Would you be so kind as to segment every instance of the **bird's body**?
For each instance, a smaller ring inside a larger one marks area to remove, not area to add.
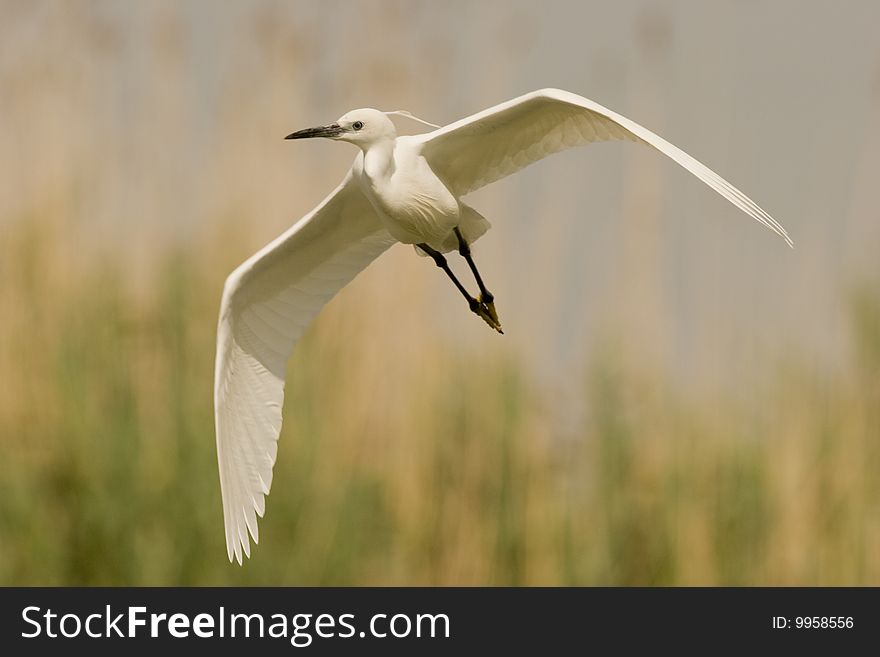
[[[470,244],[484,233],[488,226],[487,221],[453,194],[435,173],[421,152],[420,141],[409,136],[397,136],[392,124],[383,138],[368,145],[356,158],[352,168],[352,176],[373,208],[385,229],[396,241],[406,244],[426,243],[443,254],[457,247],[453,232],[459,226]],[[381,120],[377,115],[372,120]],[[371,110],[360,110],[362,114]]]
[[[357,158],[353,170],[354,176],[388,232],[398,241],[414,245],[421,242],[435,243],[442,240],[458,224],[459,208],[457,200],[434,174],[425,160],[412,147],[412,143],[398,137],[390,145],[382,144],[374,146]]]
[[[351,111],[333,124],[294,132],[288,138],[321,137],[350,142],[360,149],[347,177],[319,206],[240,266],[227,278],[221,303],[215,371],[215,424],[228,557],[242,562],[242,554],[250,556],[250,537],[258,541],[257,516],[263,516],[277,450],[287,360],[298,338],[324,304],[395,241],[415,245],[449,275],[474,312],[500,333],[493,295],[487,291],[471,256],[470,245],[487,231],[490,223],[460,197],[562,149],[595,141],[622,139],[648,144],[678,163],[736,206],[792,244],[784,229],[748,197],[695,159],[638,124],[585,98],[557,89],[544,89],[516,98],[431,132],[399,137],[387,114],[371,108]],[[471,296],[450,270],[442,254],[457,248],[470,266],[480,290],[478,299]]]

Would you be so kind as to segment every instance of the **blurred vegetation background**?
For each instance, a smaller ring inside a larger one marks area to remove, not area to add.
[[[831,3],[634,1],[617,3],[444,2],[82,2],[0,3],[0,585],[411,585],[708,585],[880,585],[880,227],[872,191],[880,173],[880,8],[872,2]],[[496,295],[507,335],[500,339],[469,314],[442,276],[406,247],[395,247],[329,304],[291,358],[279,459],[258,547],[243,569],[226,562],[213,432],[212,383],[216,319],[223,280],[232,268],[315,204],[341,176],[355,153],[339,145],[283,143],[281,136],[364,105],[405,109],[442,124],[533,88],[553,85],[579,92],[646,124],[740,185],[784,224],[797,242],[793,252],[654,153],[624,144],[603,144],[557,156],[472,197],[496,228],[477,246],[478,261]]]

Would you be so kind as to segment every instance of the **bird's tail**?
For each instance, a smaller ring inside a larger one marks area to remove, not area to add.
[[[477,211],[461,202],[461,219],[458,226],[465,240],[468,244],[472,244],[489,230],[491,226],[490,222]],[[459,249],[457,238],[453,231],[452,231],[439,247],[443,253]]]

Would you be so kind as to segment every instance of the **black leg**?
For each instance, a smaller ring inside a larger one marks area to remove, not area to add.
[[[438,267],[442,269],[452,281],[467,301],[472,312],[476,314],[486,321],[489,325],[500,333],[504,333],[497,321],[489,312],[485,304],[471,296],[449,267],[446,259],[443,254],[424,243],[416,245],[430,256]]]
[[[445,257],[443,254],[424,243],[416,245],[421,249],[427,253],[434,261],[437,266],[443,270],[452,281],[471,306],[480,303],[470,295],[454,274],[449,267]]]
[[[472,272],[480,290],[479,302],[485,306],[495,323],[499,325],[497,313],[494,306],[494,295],[486,289],[472,256],[470,246],[463,237],[458,227],[454,227],[454,232],[458,241],[460,255],[466,260]]]

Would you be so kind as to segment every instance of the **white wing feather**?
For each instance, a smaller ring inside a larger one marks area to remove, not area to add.
[[[461,196],[511,174],[549,155],[571,147],[599,141],[626,139],[646,143],[671,158],[747,214],[779,235],[792,247],[792,242],[785,229],[766,212],[739,190],[701,163],[677,147],[640,125],[586,98],[559,89],[543,89],[510,100],[434,131],[412,137],[421,147],[421,152],[433,170],[456,196]]]
[[[294,345],[325,303],[395,241],[382,227],[371,206],[350,175],[318,207],[236,269],[226,280],[221,304],[215,371],[215,416],[217,449],[228,557],[242,563],[242,552],[250,557],[249,533],[258,543],[257,517],[264,514],[265,497],[270,490],[280,428],[286,365]]]

